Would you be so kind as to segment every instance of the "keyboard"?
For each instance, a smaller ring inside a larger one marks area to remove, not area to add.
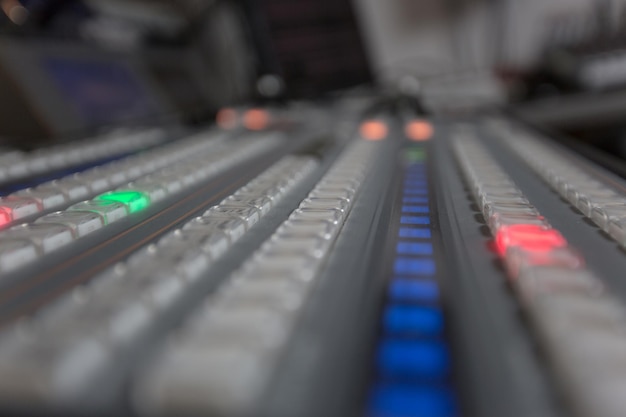
[[[435,417],[622,416],[626,405],[626,312],[625,308],[626,180],[507,116],[491,115],[461,120],[379,112],[365,118],[340,106],[303,106],[263,112],[264,125],[251,128],[232,123],[185,132],[146,128],[112,132],[98,138],[0,156],[0,227],[0,414],[24,416],[208,417]]]

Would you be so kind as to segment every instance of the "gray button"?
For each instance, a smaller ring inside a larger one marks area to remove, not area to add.
[[[230,218],[198,217],[186,223],[183,227],[183,231],[190,230],[200,230],[208,234],[209,234],[216,229],[225,233],[229,238],[233,242],[242,237],[246,230],[245,222],[238,218]]]
[[[12,194],[17,197],[26,197],[35,199],[43,209],[52,209],[63,205],[66,201],[66,195],[57,187],[51,187],[49,188],[46,187],[42,188],[28,189]]]
[[[321,209],[299,208],[293,212],[293,214],[289,217],[294,220],[301,219],[307,219],[324,220],[333,222],[338,223],[342,223],[344,214],[341,210],[335,209]]]
[[[296,219],[290,218],[280,226],[276,233],[276,237],[294,237],[298,238],[313,237],[321,237],[325,239],[330,239],[334,237],[338,230],[338,224],[331,220],[298,218]]]
[[[252,198],[239,195],[235,194],[221,202],[219,206],[226,207],[242,207],[251,206],[257,209],[261,212],[261,215],[265,215],[271,210],[272,206],[272,200],[267,197],[260,197]]]
[[[272,201],[272,204],[276,204],[282,195],[282,191],[275,187],[258,191],[247,189],[245,186],[237,191],[233,196],[237,198],[247,199],[266,198]]]
[[[32,215],[36,214],[42,210],[42,208],[36,199],[28,197],[9,196],[9,197],[0,198],[0,210],[6,207],[5,211],[10,214],[11,220],[17,220]]]
[[[121,163],[113,163],[108,165],[103,175],[107,175],[106,176],[109,182],[113,185],[118,185],[123,183],[130,179]]]
[[[117,184],[112,184],[109,180],[106,171],[98,168],[94,168],[87,171],[82,172],[77,175],[81,182],[85,184],[90,188],[91,192],[95,194],[103,192],[112,188]]]
[[[167,189],[160,183],[147,179],[143,181],[133,182],[122,188],[141,192],[145,194],[149,197],[151,203],[157,202],[162,200],[167,197]]]
[[[163,245],[159,245],[159,249],[156,255],[158,264],[173,267],[179,272],[181,276],[191,281],[194,281],[203,275],[209,267],[209,255],[199,247],[191,247],[184,243],[170,240]]]
[[[613,239],[623,246],[626,246],[626,217],[615,217],[610,219],[608,227],[608,232]]]
[[[608,231],[609,227],[609,221],[613,218],[619,218],[626,217],[626,202],[617,203],[598,206],[594,207],[591,213],[591,217],[594,222],[603,230]]]
[[[13,240],[0,240],[0,269],[4,272],[12,271],[13,270],[35,260],[38,256],[35,244],[28,240],[11,239]]]
[[[311,236],[303,237],[284,235],[274,237],[260,248],[260,253],[267,255],[289,255],[294,256],[302,254],[316,258],[322,258],[327,252],[330,246],[330,240],[317,236]]]
[[[490,218],[497,213],[506,214],[532,215],[539,216],[539,213],[534,207],[527,204],[513,204],[491,203],[487,203],[483,208],[483,213],[486,218]]]
[[[260,220],[260,214],[259,210],[253,207],[227,207],[215,206],[205,212],[202,217],[214,219],[230,219],[235,218],[240,219],[245,222],[247,228],[250,228]]]
[[[284,325],[275,323],[271,321],[264,321],[260,327],[256,321],[251,322],[237,321],[231,321],[224,323],[213,322],[208,324],[203,316],[202,318],[193,320],[183,333],[181,344],[185,346],[202,346],[221,343],[233,346],[250,346],[257,350],[273,350],[278,348],[285,343],[287,335],[287,330]]]
[[[53,184],[58,186],[70,201],[82,200],[88,198],[90,194],[90,190],[88,186],[79,178],[74,176],[70,176],[57,181],[53,181]]]
[[[154,180],[157,181],[167,190],[168,194],[172,194],[180,191],[183,187],[181,180],[174,174],[157,174],[154,176]]]
[[[88,211],[96,213],[101,216],[105,224],[111,223],[126,217],[128,214],[127,208],[124,204],[112,201],[100,200],[91,200],[76,204],[68,208],[68,211]]]
[[[138,407],[145,413],[151,414],[196,415],[218,414],[223,415],[241,415],[248,412],[260,393],[268,371],[269,364],[266,359],[241,347],[227,346],[203,346],[199,347],[183,347],[170,351],[148,371],[138,387],[137,399]]]
[[[70,243],[74,240],[72,229],[67,226],[59,224],[26,224],[13,227],[0,233],[0,240],[13,239],[25,239],[30,241],[36,245],[43,254],[48,253],[60,248]]]
[[[528,302],[532,302],[538,298],[553,295],[560,295],[564,294],[596,296],[602,293],[604,289],[601,283],[594,278],[589,272],[583,269],[576,269],[560,266],[544,266],[541,265],[524,268],[520,273],[516,279],[512,280],[512,284],[522,299]]]
[[[36,223],[53,223],[62,224],[70,227],[73,231],[75,237],[81,237],[91,233],[102,228],[104,225],[103,219],[97,213],[86,211],[67,211],[65,212],[57,212],[46,215],[36,220]]]
[[[542,216],[538,216],[534,214],[519,215],[511,214],[496,213],[487,219],[490,228],[494,235],[502,227],[520,224],[527,224],[541,226],[548,228],[549,226],[548,222]]]
[[[30,343],[25,343],[13,350],[0,352],[0,393],[13,399],[19,398],[31,403],[63,403],[69,401],[76,400],[82,396],[84,387],[95,378],[99,371],[110,363],[110,355],[106,348],[95,339],[51,339],[47,338],[43,340],[36,340]]]
[[[331,191],[323,189],[314,189],[309,195],[309,197],[324,198],[340,198],[344,199],[348,201],[352,201],[355,196],[355,192],[348,190],[337,190]]]
[[[63,315],[58,315],[55,321],[47,326],[46,331],[48,335],[54,335],[58,337],[84,337],[89,336],[105,338],[115,344],[126,344],[137,338],[139,332],[143,330],[154,318],[153,313],[147,306],[137,301],[136,297],[122,296],[116,291],[112,292],[106,290],[98,292],[97,296],[71,309],[67,309]]]
[[[345,214],[350,208],[350,203],[344,199],[339,198],[335,199],[329,198],[321,198],[312,197],[304,199],[300,205],[301,208],[331,209],[336,209],[340,210]]]
[[[158,245],[169,245],[171,240],[175,244],[181,244],[190,247],[196,247],[200,249],[211,257],[211,259],[216,259],[222,256],[226,251],[230,244],[227,234],[218,229],[213,229],[208,233],[202,230],[196,229],[188,229],[186,230],[178,230],[163,238]]]

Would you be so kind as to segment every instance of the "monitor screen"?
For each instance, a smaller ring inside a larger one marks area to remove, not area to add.
[[[52,79],[69,104],[73,106],[88,125],[98,125],[143,119],[154,115],[158,112],[156,104],[140,81],[130,68],[120,63],[112,62],[81,60],[73,58],[48,57],[44,59],[43,66],[45,71]]]

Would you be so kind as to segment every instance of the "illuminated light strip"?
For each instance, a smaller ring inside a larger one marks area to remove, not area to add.
[[[375,369],[376,376],[371,389],[366,413],[367,417],[458,417],[456,398],[450,380],[451,358],[444,334],[445,320],[440,305],[440,290],[436,280],[437,264],[434,257],[429,202],[429,188],[426,179],[426,154],[422,145],[413,145],[404,151],[406,166],[403,193],[398,197],[403,204],[399,205],[400,216],[397,225],[397,240],[395,244],[395,259],[392,265],[391,277],[387,290],[387,304],[384,308],[381,326],[382,334],[378,345]]]

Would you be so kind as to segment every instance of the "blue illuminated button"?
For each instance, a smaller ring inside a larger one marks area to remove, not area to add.
[[[431,275],[435,273],[435,264],[433,260],[429,259],[400,258],[399,258],[397,258],[394,263],[394,270],[396,274],[405,275]]]
[[[417,174],[412,174],[408,176],[404,179],[404,182],[405,186],[415,184],[414,186],[416,187],[423,188],[427,187],[428,184],[426,174],[425,174],[415,173]]]
[[[405,213],[428,213],[429,211],[429,207],[424,205],[403,205],[402,208],[402,212]]]
[[[439,290],[437,285],[434,281],[428,280],[421,280],[398,278],[392,280],[389,289],[389,297],[396,301],[415,302],[434,302],[438,300],[439,296]]]
[[[409,195],[426,195],[428,194],[428,190],[425,188],[407,188],[404,190],[404,194]]]
[[[428,182],[424,179],[420,179],[414,178],[416,179],[406,179],[404,183],[405,186],[410,187],[426,187]]]
[[[408,228],[404,227],[399,229],[399,237],[404,238],[412,238],[427,239],[431,238],[431,233],[430,229],[420,228]]]
[[[450,390],[445,388],[403,384],[380,384],[373,389],[370,395],[369,411],[368,415],[372,417],[453,417],[457,415],[457,408],[455,399]]]
[[[431,243],[415,242],[398,242],[397,245],[396,251],[398,254],[409,255],[431,255],[433,252],[433,247]]]
[[[393,378],[399,378],[416,381],[423,380],[443,379],[448,376],[450,365],[449,353],[446,347],[442,342],[436,341],[424,341],[391,339],[383,341],[379,347],[378,358],[378,369],[383,376]]]
[[[425,216],[401,216],[400,222],[403,224],[422,225],[426,225],[430,224],[430,220],[429,217]]]
[[[439,309],[432,307],[411,306],[403,305],[390,305],[385,309],[384,316],[384,328],[387,333],[399,334],[410,336],[439,336],[443,332],[444,318],[442,313]]]
[[[428,197],[424,197],[414,196],[412,197],[404,197],[402,200],[402,202],[406,204],[409,203],[418,203],[427,204],[429,200]]]

